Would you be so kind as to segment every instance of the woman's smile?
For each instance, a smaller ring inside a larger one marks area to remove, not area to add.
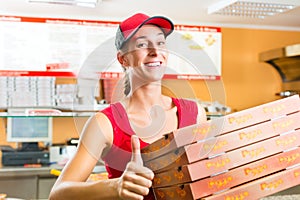
[[[150,62],[144,63],[145,66],[150,67],[159,67],[163,64],[162,63],[161,61],[157,61],[155,62]]]

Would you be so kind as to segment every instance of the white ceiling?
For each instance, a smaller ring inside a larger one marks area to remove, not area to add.
[[[27,3],[27,0],[0,0],[0,15],[32,16],[35,17],[48,17],[65,18],[99,20],[110,20],[119,21],[132,14],[138,12],[143,12],[152,15],[158,14],[166,16],[172,19],[175,24],[179,24],[210,25],[224,27],[243,27],[248,28],[292,30],[300,31],[300,0],[261,0],[267,2],[279,2],[284,3],[291,2],[299,5],[297,8],[288,12],[263,19],[257,19],[229,16],[207,15],[207,7],[223,0],[103,0],[94,8],[88,8],[64,5],[43,4],[31,3]]]

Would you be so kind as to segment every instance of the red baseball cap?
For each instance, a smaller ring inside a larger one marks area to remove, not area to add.
[[[125,20],[120,24],[116,34],[115,45],[118,51],[119,50],[124,46],[124,45],[143,25],[148,24],[152,24],[157,26],[161,28],[163,31],[166,37],[173,32],[174,28],[174,26],[172,22],[168,18],[161,16],[157,16],[149,17],[148,15],[140,13],[137,13],[130,17]]]

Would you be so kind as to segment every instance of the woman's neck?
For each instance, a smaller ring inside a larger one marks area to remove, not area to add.
[[[164,95],[162,95],[161,89],[161,85],[157,83],[152,83],[154,84],[150,84],[139,87],[140,88],[134,87],[137,89],[133,89],[132,93],[128,99],[127,106],[135,105],[133,106],[137,108],[139,108],[138,107],[146,109],[150,108],[154,105],[158,105],[164,107],[165,109],[166,105],[165,104],[167,103]]]

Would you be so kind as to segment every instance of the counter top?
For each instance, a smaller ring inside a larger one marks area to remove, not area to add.
[[[50,174],[51,169],[62,169],[62,167],[60,166],[50,166],[32,167],[13,166],[1,166],[0,169],[0,177],[4,177],[21,176],[36,176],[34,175],[43,176],[54,176]]]
[[[37,167],[32,167],[12,166],[0,166],[0,178],[3,177],[22,176],[37,176],[35,175],[42,176],[55,176],[50,173],[51,169],[53,169],[62,170],[63,166],[55,164],[54,165]],[[104,172],[106,171],[105,166],[101,165],[98,165],[94,167],[93,173],[99,173]]]

